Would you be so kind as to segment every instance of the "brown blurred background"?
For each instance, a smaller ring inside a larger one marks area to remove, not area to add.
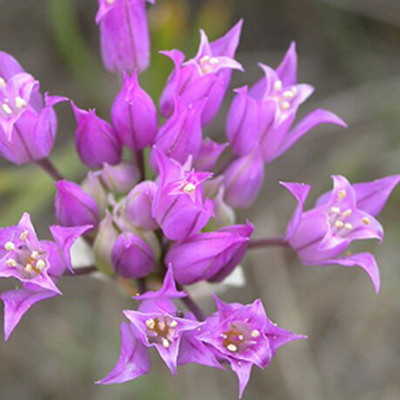
[[[330,186],[330,173],[344,174],[353,182],[370,180],[400,171],[400,2],[396,0],[159,0],[150,10],[154,54],[151,68],[143,77],[143,85],[157,98],[172,67],[157,51],[179,46],[193,56],[198,44],[198,28],[202,27],[215,39],[242,16],[245,22],[238,58],[246,68],[246,74],[234,74],[232,87],[254,82],[262,75],[256,62],[277,66],[291,40],[297,40],[300,59],[299,81],[316,85],[316,93],[302,110],[302,114],[317,107],[324,107],[339,114],[351,126],[346,130],[330,127],[319,128],[309,134],[288,153],[268,167],[263,190],[255,205],[244,214],[257,223],[256,237],[281,235],[294,206],[292,198],[278,184],[278,180],[305,181],[313,185],[312,200]],[[382,292],[376,297],[371,284],[362,270],[333,267],[303,267],[289,252],[278,249],[258,250],[248,255],[243,263],[248,284],[245,288],[229,290],[222,295],[224,300],[249,302],[261,297],[271,318],[285,328],[310,336],[308,340],[290,344],[280,350],[272,364],[264,371],[255,370],[244,398],[254,400],[400,400],[400,259],[398,254],[400,230],[400,190],[396,190],[380,219],[387,231],[385,244],[368,243],[368,248],[374,251],[381,267]],[[133,303],[112,283],[85,277],[64,279],[60,284],[64,296],[38,304],[25,316],[7,344],[0,344],[0,399],[58,400],[199,399],[225,400],[237,398],[237,385],[234,374],[193,366],[182,368],[173,379],[156,356],[151,374],[134,382],[110,387],[97,387],[93,383],[112,368],[119,354],[119,323],[122,318],[121,310],[133,307]],[[95,107],[106,118],[119,81],[103,71],[98,50],[98,31],[93,21],[97,6],[96,0],[0,0],[0,49],[10,52],[41,82],[42,90],[71,97],[82,107]],[[18,168],[3,162],[0,170],[1,226],[15,223],[24,210],[29,211],[41,234],[48,235],[47,225],[54,222],[52,207],[54,188],[49,179],[33,166]],[[59,133],[52,159],[69,179],[80,179],[85,173],[73,151],[74,123],[69,105],[64,104],[58,107]],[[219,117],[206,131],[209,135],[222,141],[227,102]],[[1,281],[0,291],[12,288],[13,282]],[[203,299],[204,308],[213,310],[210,299]]]

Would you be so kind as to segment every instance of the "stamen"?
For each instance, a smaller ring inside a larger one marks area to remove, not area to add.
[[[6,86],[6,83],[4,79],[0,77],[0,88],[2,88]]]
[[[184,186],[182,190],[187,193],[193,193],[195,191],[196,187],[193,183],[190,182],[188,183]]]
[[[227,339],[228,336],[225,334],[223,333],[219,336],[223,339]]]
[[[178,324],[176,320],[174,320],[168,325],[172,328],[173,328],[177,326]]]
[[[275,91],[281,91],[283,87],[282,81],[281,80],[277,80],[274,84],[274,87]]]
[[[296,86],[293,86],[291,90],[291,92],[292,92],[294,96],[298,93],[298,90]]]
[[[146,320],[146,322],[145,322],[147,327],[150,329],[154,329],[154,328],[156,324],[154,320],[155,319],[148,319],[150,320]]]
[[[217,57],[212,57],[209,61],[210,64],[215,65],[219,64],[220,61],[219,60]]]
[[[37,261],[36,265],[37,269],[40,269],[38,270],[42,271],[46,265],[46,262],[43,260],[41,259]]]
[[[114,2],[114,0],[106,0],[106,3],[110,5],[112,5]]]
[[[347,230],[351,231],[353,228],[352,224],[348,223],[347,222],[344,226],[346,230]]]
[[[33,268],[31,264],[29,262],[27,265],[26,263],[25,270],[26,272],[31,273],[33,270]]]
[[[21,240],[26,241],[28,235],[28,231],[26,230],[22,232],[20,236],[20,238]]]
[[[25,100],[19,96],[18,95],[15,99],[15,103],[16,107],[22,109],[20,108],[24,108],[27,104]]]
[[[341,211],[339,207],[334,207],[336,206],[332,207],[331,207],[330,211],[335,214],[340,214]]]
[[[162,338],[162,344],[164,348],[168,348],[170,347],[170,343],[166,338]]]
[[[294,95],[292,91],[285,91],[282,95],[285,99],[292,100],[294,97]]]
[[[339,195],[339,199],[344,199],[347,195],[346,191],[345,189],[341,189],[340,191],[339,189],[338,197]]]
[[[260,336],[260,332],[258,330],[254,330],[251,332],[251,336],[254,338],[256,338]]]
[[[243,335],[239,335],[238,338],[241,342],[242,341],[244,340],[244,336]]]
[[[13,251],[15,250],[15,246],[13,242],[10,241],[6,243],[5,244],[4,246],[5,250],[9,251]]]
[[[237,347],[237,346],[231,343],[232,344],[230,344],[226,347],[228,351],[232,352],[236,352],[238,348]]]
[[[369,218],[368,217],[364,217],[363,216],[362,221],[365,225],[370,225],[370,223],[371,223]]]
[[[352,214],[352,210],[350,209],[347,210],[343,212],[343,216],[346,218],[350,216]]]
[[[341,227],[342,229],[344,225],[343,221],[339,220],[338,220],[335,222],[335,226],[340,229]]]
[[[281,108],[284,110],[288,110],[290,107],[290,103],[286,101],[284,101],[283,103],[282,101]]]
[[[12,113],[12,111],[9,105],[4,103],[3,102],[2,107],[3,111],[8,115],[11,115]]]
[[[33,259],[37,259],[39,254],[37,251],[32,251],[31,254],[31,258]]]
[[[200,61],[200,65],[201,63],[202,65],[208,63],[210,61],[211,57],[208,55],[204,56],[200,59],[199,63]]]
[[[6,264],[11,267],[16,267],[17,264],[15,259],[10,258],[10,260],[9,258],[6,262]]]

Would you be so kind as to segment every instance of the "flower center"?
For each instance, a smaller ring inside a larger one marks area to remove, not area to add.
[[[169,348],[174,339],[175,334],[178,323],[176,320],[169,316],[162,316],[146,320],[147,332],[147,336],[150,343],[155,343],[162,344],[162,347]]]
[[[257,343],[256,339],[261,335],[260,331],[256,329],[251,330],[247,324],[242,322],[229,323],[230,329],[222,333],[220,336],[222,340],[222,346],[230,352],[233,353],[239,353],[245,351],[249,347]]]
[[[276,99],[281,109],[281,110],[286,111],[290,109],[292,100],[297,96],[298,90],[296,86],[289,87],[285,88],[283,88],[283,84],[281,80],[276,80],[273,87],[273,92],[272,96]]]
[[[215,66],[217,66],[220,62],[220,60],[216,57],[212,57],[208,55],[204,56],[199,60],[199,62],[200,68],[203,73],[203,74],[207,74],[211,72],[213,72]]]

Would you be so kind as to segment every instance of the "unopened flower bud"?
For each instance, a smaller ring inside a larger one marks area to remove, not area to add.
[[[133,188],[140,178],[140,173],[137,167],[131,163],[127,162],[122,162],[118,164],[113,166],[105,163],[101,175],[101,179],[105,186],[111,191],[115,194],[120,195],[124,194],[128,192]]]

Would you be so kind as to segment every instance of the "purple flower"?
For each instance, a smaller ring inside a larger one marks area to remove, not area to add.
[[[155,147],[154,150],[158,166],[160,172],[157,192],[153,204],[153,216],[163,231],[165,236],[172,240],[182,240],[198,232],[205,226],[212,215],[212,201],[208,199],[204,200],[204,191],[201,184],[213,174],[206,172],[196,172],[190,169],[190,158],[184,166],[168,157]]]
[[[150,55],[150,43],[147,20],[145,0],[99,0],[99,9],[96,16],[96,23],[100,25],[101,51],[104,65],[108,71],[115,72],[132,72],[135,70],[142,71],[146,69],[149,63]],[[155,0],[148,0],[153,4]]]
[[[174,112],[173,114],[160,129],[157,135],[155,143],[158,149],[165,153],[168,157],[172,158],[183,164],[191,154],[195,160],[201,148],[202,140],[201,111],[203,110],[205,102],[203,101],[192,104],[186,105],[180,98],[176,98]]]
[[[201,43],[196,57],[184,63],[185,55],[178,50],[167,51],[162,53],[170,58],[174,63],[174,71],[170,77],[162,95],[160,102],[160,108],[164,117],[171,115],[175,106],[174,101],[175,96],[179,96],[186,105],[193,104],[206,98],[206,104],[202,112],[202,125],[206,125],[214,118],[220,107],[230,81],[232,69],[244,70],[238,62],[234,60],[235,53],[239,42],[242,24],[241,20],[224,36],[210,44],[204,31],[200,30],[201,38]]]
[[[73,228],[68,228],[57,226],[49,227],[53,237],[53,241],[40,241],[37,237],[28,213],[24,213],[18,225],[0,229],[0,278],[7,278],[12,277],[22,282],[23,288],[2,293],[1,298],[5,305],[5,319],[4,328],[6,340],[27,310],[37,302],[61,294],[55,284],[67,268],[73,273],[70,255],[70,250],[72,245],[78,237],[91,227],[85,226]]]
[[[237,158],[232,161],[227,168],[224,173],[225,200],[227,204],[235,208],[238,207],[245,208],[251,205],[255,200],[261,188],[264,178],[264,164],[258,148],[255,148],[251,153]]]
[[[259,81],[249,90],[247,86],[236,90],[237,94],[231,106],[227,121],[227,136],[235,153],[242,156],[252,152],[256,145],[260,150],[264,162],[269,163],[280,156],[305,134],[316,126],[325,123],[337,124],[346,127],[345,123],[334,114],[326,110],[318,109],[312,112],[292,128],[299,106],[315,91],[312,86],[304,84],[297,84],[297,56],[294,42],[292,43],[280,66],[275,70],[263,64],[259,64],[265,74],[264,78]]]
[[[123,218],[126,218],[132,226],[139,227],[146,230],[155,230],[158,226],[157,222],[152,215],[152,206],[158,187],[156,183],[152,181],[144,181],[134,187],[129,193],[124,201],[124,207]]]
[[[70,226],[91,225],[95,227],[99,221],[99,210],[95,200],[88,194],[76,183],[64,180],[56,181],[57,192],[55,198],[55,213],[59,223],[64,226]]]
[[[231,273],[233,269],[237,266],[246,251],[249,239],[254,229],[252,224],[226,227],[214,232],[201,233],[190,237],[183,241],[175,243],[168,251],[165,258],[165,262],[170,265],[174,272],[175,277],[178,282],[182,284],[192,284],[204,280],[208,280],[214,282],[222,280]]]
[[[88,111],[78,108],[72,101],[71,103],[77,123],[77,127],[75,141],[77,151],[83,163],[91,168],[96,168],[101,167],[103,163],[116,164],[121,161],[122,149],[121,144],[113,127],[104,120],[97,116],[94,108]]]
[[[17,61],[11,56],[4,52],[0,52],[0,154],[6,159],[15,164],[19,165],[39,160],[48,156],[53,148],[57,126],[57,121],[53,106],[68,99],[62,97],[45,95],[44,100],[39,91],[39,82],[23,70]]]
[[[371,239],[377,239],[382,242],[384,234],[382,225],[374,218],[382,209],[389,195],[400,180],[400,175],[394,175],[373,182],[351,185],[345,177],[338,175],[332,177],[334,184],[333,190],[321,197],[314,208],[308,211],[303,212],[303,206],[311,186],[294,183],[282,183],[295,197],[298,203],[298,207],[292,217],[287,230],[286,239],[290,245],[297,253],[303,264],[316,265],[322,265],[337,264],[350,267],[358,266],[366,271],[373,283],[377,294],[380,288],[380,279],[379,270],[374,256],[369,253],[363,253],[353,254],[344,252],[354,240]]]
[[[125,278],[139,278],[146,277],[151,271],[154,265],[154,252],[150,246],[136,234],[125,232],[120,235],[113,246],[112,253],[112,264],[113,268],[117,274]]]
[[[253,364],[262,369],[269,365],[278,347],[293,340],[305,339],[305,336],[296,335],[281,328],[269,320],[260,299],[250,305],[232,304],[224,303],[215,296],[218,312],[208,318],[200,336],[200,340],[212,347],[217,357],[229,362],[239,381],[239,397],[241,398],[250,377]]]
[[[124,75],[124,83],[122,89],[115,99],[112,107],[111,116],[112,122],[123,144],[133,150],[141,150],[148,146],[153,144],[157,131],[157,113],[156,108],[152,99],[140,86],[138,80],[137,74],[135,71],[131,77],[127,74]]]

